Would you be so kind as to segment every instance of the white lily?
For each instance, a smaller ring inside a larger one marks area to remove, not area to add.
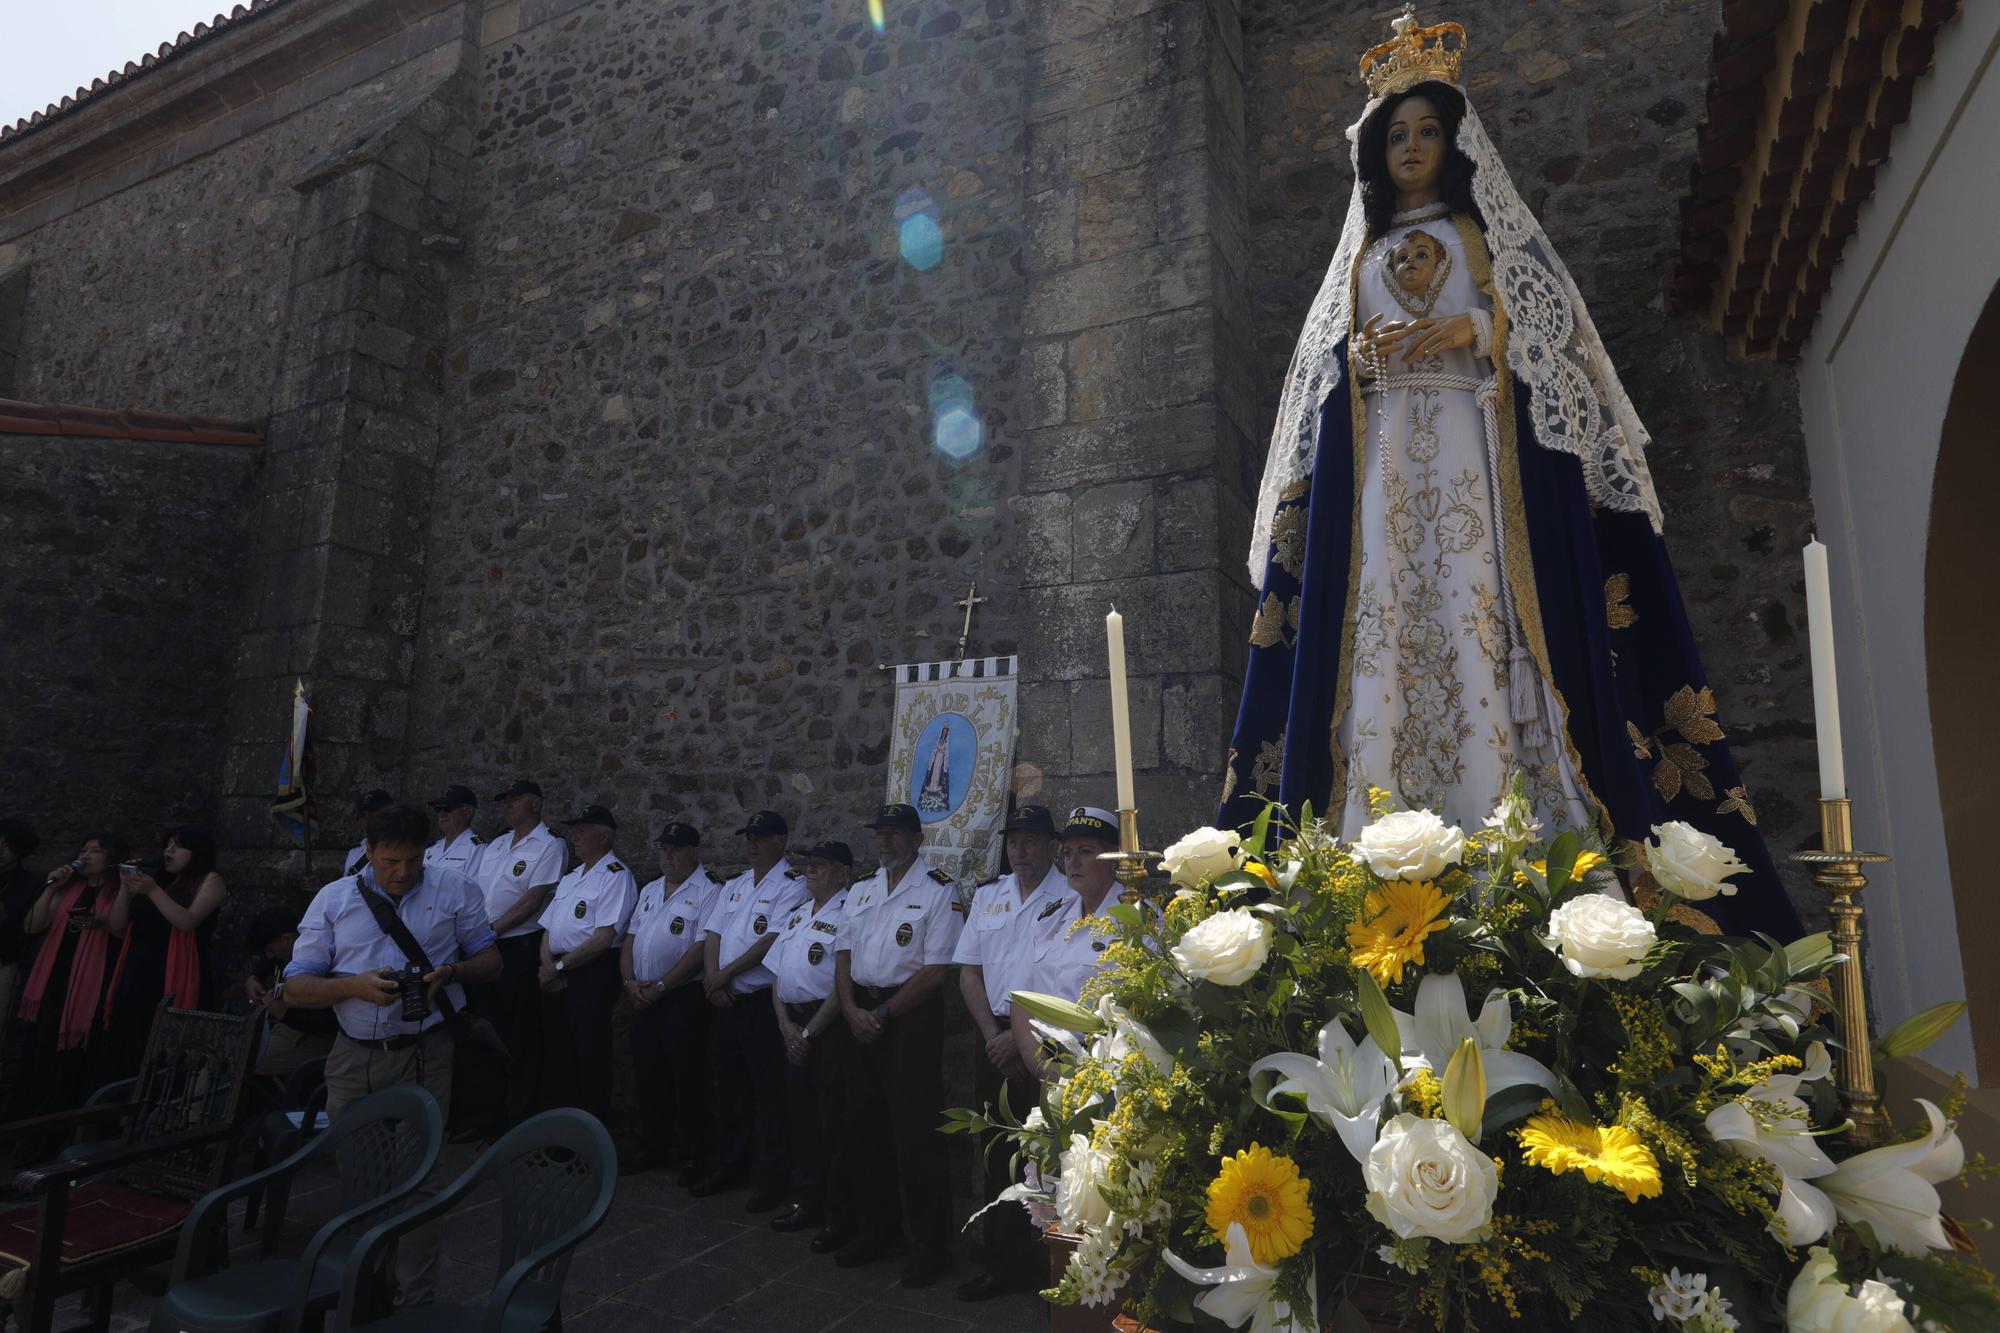
[[[1192,1283],[1213,1288],[1195,1300],[1195,1307],[1233,1329],[1249,1325],[1251,1333],[1314,1333],[1319,1328],[1315,1275],[1309,1274],[1304,1287],[1313,1294],[1311,1309],[1295,1316],[1289,1303],[1271,1298],[1279,1269],[1255,1262],[1245,1230],[1240,1223],[1230,1223],[1225,1238],[1225,1264],[1219,1267],[1194,1268],[1167,1249],[1164,1257],[1177,1273]]]
[[[1739,1154],[1768,1161],[1780,1174],[1780,1193],[1770,1233],[1789,1246],[1809,1245],[1824,1237],[1836,1221],[1834,1205],[1820,1187],[1806,1182],[1828,1178],[1836,1169],[1813,1135],[1808,1108],[1795,1094],[1802,1075],[1781,1075],[1759,1084],[1747,1096],[1759,1105],[1762,1115],[1755,1113],[1740,1100],[1726,1103],[1709,1112],[1704,1124],[1712,1140]]]
[[[1103,1063],[1118,1064],[1134,1052],[1140,1054],[1163,1076],[1171,1074],[1175,1067],[1175,1059],[1149,1030],[1132,1018],[1130,1014],[1106,995],[1101,997],[1096,1007],[1097,1016],[1105,1023],[1104,1029],[1093,1041],[1090,1053],[1093,1058]]]
[[[1964,1166],[1964,1150],[1954,1130],[1935,1104],[1918,1098],[1929,1120],[1929,1130],[1921,1139],[1877,1147],[1839,1162],[1819,1184],[1843,1220],[1868,1223],[1882,1243],[1914,1257],[1931,1249],[1948,1250],[1952,1245],[1943,1228],[1936,1184],[1958,1177]]]
[[[1318,1058],[1295,1052],[1282,1052],[1258,1059],[1248,1070],[1253,1098],[1270,1110],[1272,1098],[1284,1093],[1303,1097],[1307,1112],[1336,1132],[1357,1162],[1365,1162],[1376,1138],[1382,1101],[1398,1080],[1396,1066],[1371,1037],[1364,1036],[1357,1044],[1337,1017],[1322,1028],[1318,1036]],[[1280,1076],[1267,1090],[1259,1092],[1259,1076],[1270,1072]]]
[[[1422,1062],[1441,1077],[1464,1039],[1472,1038],[1480,1050],[1489,1096],[1516,1085],[1533,1084],[1553,1093],[1557,1087],[1555,1076],[1544,1064],[1528,1056],[1505,1048],[1511,1033],[1511,1006],[1503,992],[1493,991],[1486,999],[1476,1020],[1471,1017],[1462,983],[1456,974],[1429,974],[1420,981],[1414,1005],[1415,1015],[1394,1011],[1407,1064],[1413,1051]]]

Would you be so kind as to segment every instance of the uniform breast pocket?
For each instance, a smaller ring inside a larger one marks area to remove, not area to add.
[[[977,914],[973,922],[974,928],[981,931],[992,931],[1002,929],[1012,921],[1013,913],[1006,911],[988,911]]]

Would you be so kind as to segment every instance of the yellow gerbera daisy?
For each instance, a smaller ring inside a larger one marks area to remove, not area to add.
[[[1219,1235],[1225,1235],[1231,1223],[1243,1226],[1256,1262],[1269,1265],[1299,1252],[1312,1233],[1314,1217],[1307,1198],[1309,1187],[1292,1160],[1253,1143],[1250,1148],[1222,1160],[1220,1172],[1208,1189],[1206,1222]]]
[[[1599,1126],[1573,1120],[1556,1114],[1544,1113],[1531,1116],[1518,1133],[1526,1161],[1559,1175],[1570,1170],[1581,1171],[1589,1182],[1609,1184],[1634,1204],[1642,1197],[1658,1197],[1663,1190],[1657,1158],[1632,1130],[1617,1125]]]
[[[1570,878],[1572,882],[1579,881],[1590,872],[1607,863],[1608,858],[1602,854],[1594,851],[1587,850],[1579,852],[1571,872]],[[1528,865],[1546,880],[1547,874],[1547,864],[1544,860],[1529,862]],[[1516,882],[1525,885],[1529,882],[1525,873],[1516,868],[1515,875]]]
[[[1363,904],[1368,919],[1348,924],[1347,937],[1352,962],[1368,971],[1383,987],[1400,982],[1406,965],[1423,965],[1425,937],[1447,928],[1450,922],[1441,919],[1448,906],[1448,900],[1432,881],[1392,881],[1369,891]]]
[[[1264,882],[1271,891],[1279,890],[1279,880],[1275,871],[1262,861],[1254,858],[1245,858],[1238,868],[1253,875]]]

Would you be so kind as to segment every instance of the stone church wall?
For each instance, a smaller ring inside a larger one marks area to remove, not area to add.
[[[598,800],[616,809],[633,849],[670,815],[704,822],[725,864],[740,855],[728,834],[744,811],[775,807],[804,835],[850,837],[881,797],[892,686],[876,663],[954,656],[967,586],[980,583],[972,653],[1032,652],[1017,614],[1020,549],[1007,501],[1022,485],[1014,386],[1021,343],[1024,23],[1008,4],[928,5],[926,19],[872,32],[863,7],[746,2],[708,11],[604,1],[489,11],[465,224],[468,262],[452,294],[445,425],[411,715],[409,789],[537,774],[555,805]]]
[[[222,715],[236,621],[236,567],[244,556],[246,515],[261,477],[256,449],[236,446],[0,433],[0,627],[0,809],[29,816],[44,837],[38,864],[68,856],[88,830],[107,827],[143,840],[176,820],[212,820],[217,810],[222,745],[215,720]]]
[[[1661,285],[1677,251],[1678,201],[1685,190],[1720,5],[1599,4],[1586,13],[1560,0],[1527,0],[1519,4],[1422,10],[1424,22],[1458,19],[1469,28],[1468,90],[1521,191],[1570,268],[1653,441],[1647,456],[1666,515],[1666,538],[1725,726],[1775,855],[1817,840],[1809,665],[1803,628],[1794,617],[1804,597],[1797,553],[1811,533],[1812,515],[1794,372],[1788,365],[1736,360],[1720,339],[1664,314]],[[1359,53],[1381,39],[1380,7],[1297,0],[1244,0],[1252,310],[1262,421],[1268,426],[1294,341],[1339,236],[1351,180],[1345,134],[1367,98],[1355,71]],[[1805,879],[1786,871],[1796,898],[1808,913],[1820,910]]]

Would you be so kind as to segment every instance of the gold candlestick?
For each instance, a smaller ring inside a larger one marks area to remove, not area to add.
[[[1100,858],[1117,862],[1116,878],[1124,885],[1119,901],[1126,906],[1137,906],[1144,900],[1143,885],[1147,877],[1150,863],[1160,859],[1160,854],[1141,850],[1136,808],[1120,808],[1119,813],[1120,851],[1101,854]]]
[[[1836,1064],[1839,1093],[1854,1124],[1849,1137],[1855,1146],[1864,1148],[1885,1141],[1891,1128],[1875,1083],[1870,1029],[1867,1016],[1862,959],[1862,908],[1855,898],[1868,882],[1860,867],[1889,860],[1885,855],[1854,851],[1850,800],[1824,798],[1820,801],[1822,849],[1793,854],[1792,861],[1812,866],[1815,884],[1829,895],[1830,941],[1835,952],[1846,956],[1833,975],[1841,1045]]]

